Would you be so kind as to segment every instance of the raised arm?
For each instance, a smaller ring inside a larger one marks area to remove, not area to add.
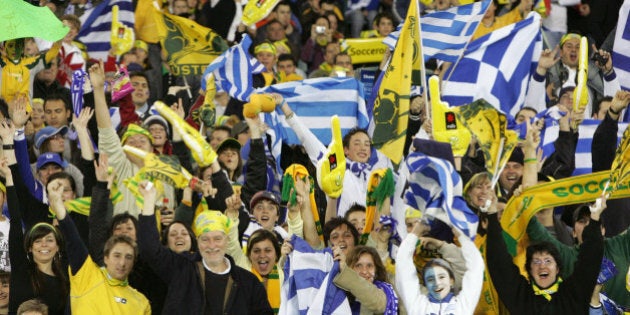
[[[250,147],[251,146],[246,166],[245,181],[241,191],[241,196],[242,200],[248,208],[251,199],[256,192],[266,190],[267,184],[267,172],[266,157],[264,145],[262,138],[261,122],[258,116],[254,118],[245,118],[251,133]]]
[[[181,256],[162,246],[160,242],[155,216],[156,191],[154,186],[147,181],[140,182],[138,190],[145,200],[142,211],[139,217],[138,244],[141,256],[144,260],[149,262],[152,269],[168,284],[172,279],[173,269],[180,264],[178,262],[188,260],[183,256]]]
[[[104,84],[105,80],[104,70],[102,60],[99,63],[92,65],[89,69],[90,80],[92,84],[93,89],[94,101],[94,110],[96,117],[97,124],[98,128],[112,128],[112,124],[105,96]]]
[[[421,298],[420,282],[417,273],[416,268],[413,261],[413,257],[422,227],[419,219],[414,224],[412,232],[407,235],[401,244],[396,257],[396,286],[400,296],[400,300],[407,310],[410,311],[414,309],[418,309]]]
[[[112,217],[112,212],[110,206],[110,192],[109,185],[114,175],[108,173],[108,162],[106,154],[100,154],[98,163],[94,160],[95,168],[95,176],[97,181],[92,190],[92,198],[90,206],[90,213],[88,217],[89,232],[88,243],[88,247],[89,253],[95,263],[101,266],[103,265],[103,249],[106,242],[109,237],[109,223]]]
[[[7,145],[14,144],[14,150],[8,149],[14,152],[7,152],[8,154],[12,154],[19,163],[18,164],[19,174],[14,174],[20,176],[21,181],[31,195],[39,200],[43,200],[43,192],[44,188],[42,184],[36,180],[31,167],[28,149],[28,144],[24,132],[24,127],[29,117],[26,111],[26,98],[20,97],[15,100],[13,106],[14,108],[11,114],[11,118],[13,123],[14,128],[12,132],[16,136],[12,137],[6,136],[6,140],[3,139],[3,144]],[[6,134],[10,130],[6,130],[1,132]]]
[[[59,222],[59,227],[66,241],[66,251],[68,258],[70,268],[73,275],[76,275],[87,259],[88,257],[88,252],[79,235],[79,233],[73,221],[67,214],[62,198],[64,187],[60,179],[56,179],[49,183],[47,188],[50,205],[56,216]]]
[[[274,98],[276,99],[276,104],[281,105],[281,110],[283,111],[286,121],[291,127],[304,147],[312,163],[316,166],[319,159],[323,155],[326,150],[326,148],[317,138],[302,122],[289,106],[287,102],[278,94],[274,94]]]

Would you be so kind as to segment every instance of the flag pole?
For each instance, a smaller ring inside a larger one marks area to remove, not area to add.
[[[428,100],[428,87],[426,75],[426,70],[423,49],[422,39],[421,24],[420,20],[421,18],[419,8],[420,7],[418,3],[416,3],[416,13],[418,18],[417,25],[420,52],[421,64],[420,63],[421,69],[421,83],[424,91],[423,95],[425,107],[426,117],[427,120],[431,120],[432,118],[431,106]],[[419,1],[417,0],[411,0],[414,1]]]
[[[496,161],[495,170],[492,181],[491,186],[492,191],[494,189],[499,178],[499,174],[503,171],[505,165],[504,165],[499,168],[501,159],[501,157],[503,153],[505,138],[501,138],[497,158],[498,160]]]

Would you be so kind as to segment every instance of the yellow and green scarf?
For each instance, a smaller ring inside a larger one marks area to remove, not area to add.
[[[281,300],[280,297],[280,287],[281,285],[278,271],[277,264],[275,264],[270,274],[264,277],[257,272],[255,268],[251,268],[251,271],[265,287],[267,294],[268,300],[274,312],[274,314],[278,314]],[[264,279],[267,279],[266,284]]]
[[[551,301],[552,297],[552,294],[556,293],[559,289],[559,285],[563,282],[562,278],[559,277],[555,283],[550,287],[546,289],[542,289],[538,287],[535,283],[532,282],[532,287],[534,291],[535,295],[542,295],[547,301]]]
[[[392,170],[388,168],[381,168],[373,171],[370,176],[367,187],[366,206],[366,223],[360,240],[360,244],[365,245],[372,230],[378,206],[378,212],[380,214],[383,203],[387,197],[390,197],[394,194],[395,186]]]
[[[295,204],[297,201],[297,193],[294,188],[296,180],[302,180],[307,176],[311,184],[309,198],[311,205],[311,211],[314,218],[317,231],[321,241],[323,242],[323,231],[314,195],[314,182],[312,178],[305,167],[299,164],[293,164],[285,170],[282,186],[282,200],[291,205]]]

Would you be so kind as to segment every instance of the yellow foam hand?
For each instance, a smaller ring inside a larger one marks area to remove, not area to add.
[[[471,135],[468,129],[467,130],[458,119],[453,111],[449,110],[449,106],[448,103],[441,101],[439,86],[439,78],[436,76],[432,76],[429,80],[429,84],[431,99],[431,106],[433,121],[433,137],[436,141],[450,143],[453,151],[454,156],[462,157],[466,152],[471,140]]]
[[[573,92],[573,110],[578,111],[584,108],[587,104],[589,99],[588,94],[587,79],[588,81],[588,41],[586,37],[582,37],[580,43],[580,48],[578,64],[577,81],[577,85]]]
[[[173,127],[182,137],[182,139],[186,145],[191,151],[192,156],[199,165],[201,167],[207,166],[213,163],[217,157],[216,153],[197,130],[191,126],[180,117],[169,107],[165,104],[159,101],[157,101],[154,105],[156,109]]]
[[[322,158],[318,161],[317,170],[317,178],[321,188],[330,198],[337,198],[341,195],[343,188],[343,184],[346,167],[346,162],[343,148],[340,124],[338,116],[334,115],[331,119],[332,140]]]
[[[114,53],[117,55],[121,55],[129,50],[133,47],[134,37],[133,29],[125,25],[120,22],[118,17],[119,7],[115,4],[112,9],[111,36],[110,34],[111,46],[115,49]]]

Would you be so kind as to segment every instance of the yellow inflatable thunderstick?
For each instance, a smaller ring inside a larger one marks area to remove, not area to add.
[[[244,104],[243,112],[244,117],[251,118],[255,118],[261,111],[266,113],[273,112],[276,106],[275,100],[271,94],[264,93],[262,94],[252,94],[248,103]]]
[[[439,89],[439,78],[436,76],[432,76],[429,80],[429,84],[431,100],[433,124],[433,136],[436,141],[450,143],[453,151],[454,156],[459,157],[463,156],[467,150],[471,140],[471,135],[468,129],[463,126],[456,116],[454,111],[449,110],[448,103],[441,101],[441,97]]]
[[[190,150],[193,157],[200,167],[208,166],[216,160],[217,155],[211,147],[208,142],[206,142],[199,132],[199,131],[191,126],[180,117],[169,107],[165,104],[157,100],[154,105],[156,109],[173,127],[176,130],[181,134],[182,139]]]
[[[112,9],[111,36],[110,34],[111,45],[115,50],[115,54],[119,56],[128,51],[133,47],[134,37],[133,29],[124,25],[120,22],[118,17],[119,7],[115,4]]]
[[[331,198],[337,198],[341,195],[343,188],[343,184],[346,167],[346,162],[343,148],[340,124],[338,116],[334,115],[331,119],[332,140],[322,158],[318,161],[317,170],[317,179],[323,191]]]
[[[588,94],[587,79],[588,81],[588,41],[586,37],[582,37],[580,43],[580,48],[578,64],[577,81],[577,85],[573,92],[573,110],[576,111],[583,109],[587,104],[589,99]]]

